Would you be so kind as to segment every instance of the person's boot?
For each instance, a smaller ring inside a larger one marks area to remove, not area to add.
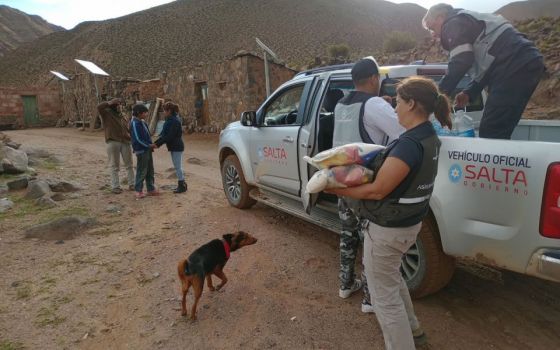
[[[185,181],[184,180],[182,181],[178,181],[178,187],[172,192],[177,193],[182,193],[187,191],[187,186]]]

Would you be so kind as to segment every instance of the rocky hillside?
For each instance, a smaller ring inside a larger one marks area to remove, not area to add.
[[[353,55],[371,54],[382,47],[384,35],[390,31],[411,32],[418,40],[428,35],[421,27],[420,21],[425,12],[422,7],[411,4],[398,5],[390,2],[379,0],[181,0],[112,20],[98,22],[85,22],[68,31],[53,33],[21,47],[0,59],[0,86],[45,83],[50,77],[48,72],[53,69],[72,74],[75,70],[74,57],[93,61],[116,77],[153,78],[159,72],[170,68],[220,60],[242,50],[256,51],[255,37],[259,37],[285,61],[292,66],[300,67],[312,58],[325,52],[329,45],[345,43],[351,48]]]
[[[65,30],[64,28],[51,24],[40,17],[35,15],[29,15],[16,9],[4,5],[0,5],[0,58],[7,52],[15,49],[23,43],[30,42],[38,38],[57,31],[61,31]]]
[[[526,1],[521,1],[513,2],[500,8],[496,13],[500,14],[511,21],[518,21],[537,18],[545,16],[554,17],[560,17],[560,0],[528,0]]]

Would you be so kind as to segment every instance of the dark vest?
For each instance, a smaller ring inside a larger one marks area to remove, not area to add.
[[[429,210],[429,204],[437,172],[439,152],[441,143],[435,133],[421,140],[418,140],[405,135],[400,137],[408,138],[420,143],[423,153],[422,161],[418,167],[411,172],[404,180],[407,185],[400,187],[404,190],[395,190],[385,198],[381,200],[357,200],[345,197],[346,202],[356,215],[369,220],[381,226],[388,227],[409,227],[421,222]],[[398,141],[389,146],[376,157],[368,167],[377,172],[390,151]]]

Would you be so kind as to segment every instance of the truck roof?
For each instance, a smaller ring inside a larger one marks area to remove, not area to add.
[[[384,66],[380,66],[380,75],[386,78],[399,78],[417,75],[445,75],[447,68],[447,63],[435,63],[433,64],[416,64],[404,65]],[[297,80],[306,77],[321,75],[326,73],[330,75],[341,75],[350,74],[353,63],[349,64],[344,64],[321,67],[316,68],[298,73],[291,80]]]

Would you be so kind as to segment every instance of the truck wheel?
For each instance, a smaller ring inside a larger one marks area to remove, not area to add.
[[[454,272],[455,266],[455,259],[447,255],[443,252],[439,231],[434,216],[430,213],[424,220],[416,242],[403,256],[401,264],[401,272],[408,286],[410,293],[413,298],[419,298],[436,292],[448,284]]]
[[[245,180],[243,172],[239,161],[236,155],[229,155],[223,162],[221,171],[222,173],[222,180],[224,192],[229,203],[233,206],[240,209],[247,209],[254,205],[257,202],[249,196],[250,187]]]

